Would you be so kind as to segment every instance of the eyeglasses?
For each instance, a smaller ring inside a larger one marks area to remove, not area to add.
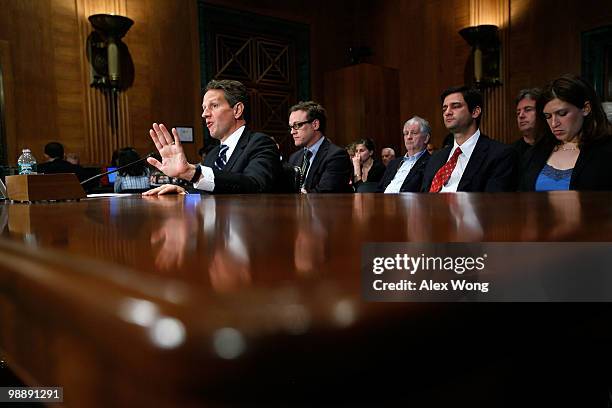
[[[299,130],[304,124],[311,123],[315,120],[313,119],[314,120],[309,120],[300,122],[296,122],[291,125],[288,126],[289,130],[289,131],[294,130]]]

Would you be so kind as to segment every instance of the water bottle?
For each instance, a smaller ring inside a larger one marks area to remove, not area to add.
[[[18,167],[20,175],[25,174],[25,175],[30,174],[36,174],[36,169],[37,163],[35,158],[32,154],[30,149],[22,149],[22,153],[18,159]]]

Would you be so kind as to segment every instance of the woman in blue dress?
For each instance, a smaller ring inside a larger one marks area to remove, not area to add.
[[[612,126],[606,116],[601,103],[592,86],[577,76],[565,75],[552,81],[546,86],[537,102],[536,142],[532,149],[525,154],[522,163],[521,181],[518,190],[527,191],[579,190],[612,190]]]

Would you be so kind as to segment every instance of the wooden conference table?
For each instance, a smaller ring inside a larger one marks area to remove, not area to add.
[[[609,310],[601,306],[570,320],[573,309],[530,308],[518,305],[382,303],[364,302],[360,293],[360,254],[365,242],[612,241],[612,193],[551,193],[465,194],[414,194],[178,196],[147,198],[136,196],[91,198],[76,202],[0,204],[0,354],[27,385],[64,387],[64,404],[75,407],[144,406],[233,406],[257,402],[279,406],[299,402],[305,405],[346,401],[394,402],[442,398],[431,383],[442,389],[456,380],[456,369],[468,383],[484,377],[465,374],[466,359],[453,355],[457,346],[469,351],[478,338],[478,353],[489,353],[483,367],[507,362],[515,357],[502,357],[503,337],[510,343],[529,330],[531,341],[560,335],[576,338],[598,324],[599,312],[609,320]],[[387,394],[372,391],[379,386],[387,388]]]

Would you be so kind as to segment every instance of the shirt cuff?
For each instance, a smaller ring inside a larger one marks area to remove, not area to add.
[[[198,181],[193,184],[194,188],[205,191],[210,192],[214,191],[215,185],[215,179],[213,171],[210,167],[201,165],[202,173],[201,177]]]

